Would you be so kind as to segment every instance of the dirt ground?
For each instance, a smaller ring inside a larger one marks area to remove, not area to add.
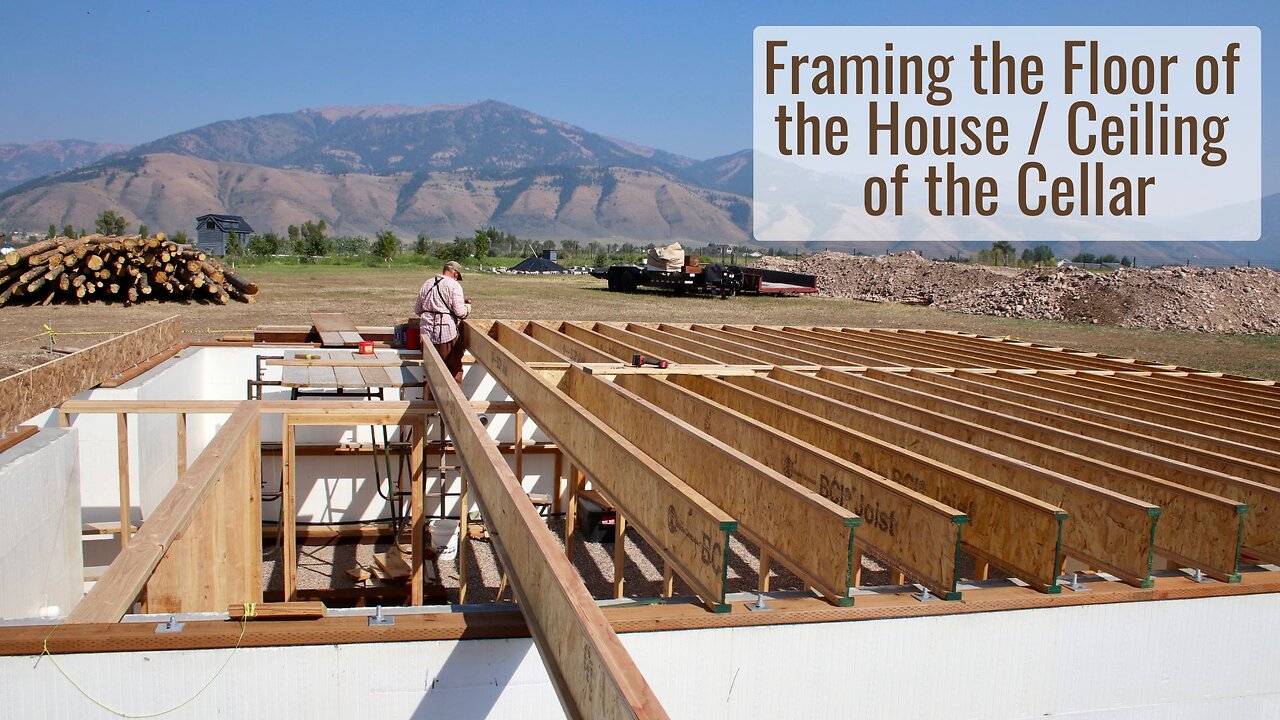
[[[821,324],[860,327],[890,327],[947,329],[982,333],[1280,380],[1280,335],[1210,335],[1190,332],[1152,331],[1046,321],[954,314],[927,307],[816,297],[679,298],[653,291],[625,294],[606,292],[603,282],[587,276],[515,276],[468,272],[463,280],[476,317],[506,319],[613,320],[764,324]],[[314,267],[268,266],[240,270],[262,288],[255,305],[164,304],[0,307],[0,377],[50,358],[47,336],[41,335],[47,323],[56,333],[58,346],[85,347],[107,336],[69,334],[79,332],[127,331],[177,313],[189,339],[210,338],[226,333],[245,332],[263,324],[306,325],[311,312],[344,311],[359,325],[389,326],[410,316],[419,285],[433,273],[417,268]]]

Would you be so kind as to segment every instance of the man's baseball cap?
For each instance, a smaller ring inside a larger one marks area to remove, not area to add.
[[[442,270],[457,272],[459,281],[462,277],[462,266],[456,261],[451,260],[445,263]]]

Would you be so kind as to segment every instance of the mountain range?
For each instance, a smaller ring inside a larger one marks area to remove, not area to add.
[[[330,107],[222,121],[131,147],[70,141],[0,146],[0,226],[39,231],[51,224],[90,228],[102,209],[120,210],[129,220],[171,232],[193,229],[194,217],[209,212],[243,215],[256,230],[277,230],[312,219],[325,219],[335,234],[370,236],[387,228],[408,239],[420,232],[444,239],[490,224],[523,237],[636,242],[750,243],[752,156],[749,149],[704,161],[619,140],[489,99],[462,105]],[[1264,199],[1263,243],[1146,243],[1130,247],[1112,243],[1062,243],[1054,249],[1063,257],[1082,249],[1098,253],[1137,254],[1146,262],[1250,260],[1280,264],[1280,195]],[[983,244],[898,243],[857,246],[863,252],[914,249],[933,257],[970,252]]]
[[[96,143],[79,140],[64,140],[60,141],[45,141],[29,144],[0,144],[0,191],[6,190],[27,180],[94,163],[106,157],[129,150],[130,146],[125,145]]]
[[[129,148],[86,166],[36,178],[0,194],[0,224],[30,228],[69,224],[88,228],[102,208],[118,208],[128,217],[155,228],[188,229],[197,216],[211,211],[243,215],[254,228],[281,230],[309,219],[324,218],[337,234],[370,235],[388,228],[407,238],[424,231],[434,238],[470,233],[487,223],[524,237],[658,241],[674,239],[744,243],[749,240],[751,166],[748,152],[703,161],[610,138],[499,102],[485,101],[465,105],[323,108],[219,122]]]

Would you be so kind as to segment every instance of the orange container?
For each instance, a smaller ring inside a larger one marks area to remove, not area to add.
[[[358,354],[363,355],[374,355],[374,343],[371,341],[360,341],[358,344]]]

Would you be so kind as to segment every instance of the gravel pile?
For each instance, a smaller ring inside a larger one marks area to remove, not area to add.
[[[1262,268],[1223,268],[1123,269],[1105,274],[1070,268],[1031,269],[1022,271],[931,261],[911,252],[865,257],[826,252],[799,261],[776,257],[763,258],[762,267],[817,275],[822,296],[933,305],[948,312],[1114,325],[1130,328],[1183,330],[1213,333],[1280,334],[1280,272]]]

